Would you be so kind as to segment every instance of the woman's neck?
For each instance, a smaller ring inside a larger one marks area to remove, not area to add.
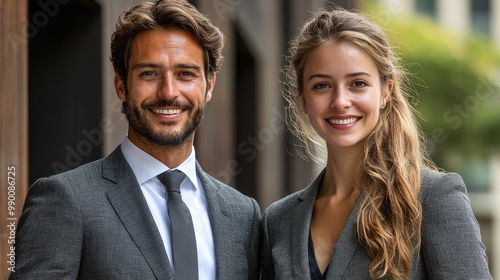
[[[335,150],[329,149],[326,169],[320,194],[325,195],[332,195],[337,196],[340,198],[348,197],[352,195],[356,188],[356,183],[360,175],[360,161],[362,160],[360,151],[352,150]]]

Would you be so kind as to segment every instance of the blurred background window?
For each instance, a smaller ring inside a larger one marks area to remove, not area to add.
[[[419,1],[415,1],[416,9],[416,10],[422,14],[426,15],[434,19],[436,19],[436,0],[417,0]]]
[[[471,4],[471,21],[472,27],[474,31],[478,31],[486,35],[491,35],[490,20],[490,0],[474,0],[470,2]]]

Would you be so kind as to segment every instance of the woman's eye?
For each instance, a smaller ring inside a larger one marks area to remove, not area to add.
[[[314,90],[320,90],[325,89],[329,87],[328,84],[324,83],[317,83],[319,84],[314,84],[313,87]]]
[[[364,81],[354,81],[352,85],[355,87],[363,87],[367,85]]]

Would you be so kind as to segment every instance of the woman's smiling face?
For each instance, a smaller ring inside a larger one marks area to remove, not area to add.
[[[373,60],[364,52],[352,43],[346,42],[327,41],[319,46],[310,53],[304,69],[302,99],[305,111],[314,129],[326,142],[328,147],[333,149],[356,147],[361,148],[364,141],[375,127],[379,119],[380,110],[386,101],[392,85],[392,80],[387,81],[382,85],[378,70]]]

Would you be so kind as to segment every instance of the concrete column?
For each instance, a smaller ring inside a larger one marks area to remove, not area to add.
[[[417,0],[381,0],[380,3],[379,7],[384,10],[385,10],[391,14],[406,14],[413,13],[415,10],[415,1]]]
[[[225,183],[235,187],[235,177],[238,173],[235,167],[236,139],[235,132],[234,103],[235,93],[233,92],[236,72],[234,60],[236,52],[232,29],[232,24],[237,13],[247,1],[239,0],[235,1],[217,0],[215,1],[197,1],[197,6],[201,13],[207,15],[213,24],[218,27],[225,37],[225,45],[223,51],[224,61],[221,68],[217,74],[216,82],[211,101],[207,105],[204,118],[196,133],[196,154],[197,158],[205,172],[210,174]]]
[[[101,0],[97,1],[101,5],[102,25],[102,62],[103,84],[102,95],[103,101],[103,119],[106,123],[107,130],[104,132],[103,149],[103,156],[106,156],[114,150],[118,144],[120,144],[127,133],[128,124],[124,116],[121,112],[121,102],[117,97],[113,82],[114,76],[114,71],[111,63],[109,59],[110,55],[110,50],[111,36],[115,29],[115,24],[119,14],[126,8],[138,1],[122,0],[113,1]]]
[[[456,34],[463,35],[468,33],[470,29],[470,0],[457,0],[453,1],[445,0],[437,0],[437,16],[438,20],[443,26]]]
[[[245,2],[245,10],[238,10],[238,18],[243,34],[248,39],[249,45],[254,51],[257,63],[257,105],[256,120],[257,124],[256,137],[263,148],[259,150],[256,158],[257,170],[256,191],[258,200],[262,210],[283,196],[283,177],[285,164],[282,156],[284,152],[283,141],[285,127],[279,75],[282,57],[283,31],[280,1],[257,0],[250,6],[251,2]]]

